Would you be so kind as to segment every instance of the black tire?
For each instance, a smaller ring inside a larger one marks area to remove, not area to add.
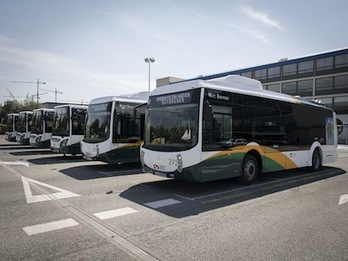
[[[247,155],[246,155],[243,161],[241,173],[241,175],[242,176],[238,177],[238,182],[242,184],[248,185],[254,183],[256,180],[259,174],[259,167],[257,159],[253,155],[249,154]]]
[[[314,172],[317,171],[319,171],[321,169],[322,165],[321,155],[318,149],[315,149],[312,156],[312,164],[310,170]]]

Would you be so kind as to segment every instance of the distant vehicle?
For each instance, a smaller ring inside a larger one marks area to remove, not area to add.
[[[50,140],[52,133],[53,118],[54,110],[45,108],[39,108],[41,109],[36,109],[33,111],[32,120],[32,126],[30,138],[30,142],[31,146],[35,147],[44,148],[50,148]]]
[[[250,184],[254,182],[260,173],[305,167],[309,167],[314,170],[319,170],[323,164],[336,161],[338,156],[337,149],[337,137],[336,116],[335,112],[325,106],[302,99],[284,94],[263,90],[261,82],[240,76],[234,75],[222,78],[209,80],[192,80],[175,83],[155,89],[149,99],[146,112],[144,144],[142,145],[140,154],[143,170],[157,175],[190,181],[203,182],[236,177],[242,184]]]
[[[19,114],[17,113],[9,113],[7,117],[7,128],[5,134],[5,140],[12,141],[16,141],[17,129],[17,123]]]
[[[139,150],[143,140],[143,136],[145,112],[146,105],[150,92],[141,92],[136,94],[120,96],[111,96],[98,98],[94,99],[89,103],[88,107],[85,136],[81,143],[81,151],[85,159],[90,160],[97,160],[113,164],[121,163],[140,162]]]
[[[31,111],[23,111],[19,113],[17,128],[18,130],[17,129],[16,141],[24,145],[28,145],[29,143],[31,132],[31,128],[32,116],[33,112]]]
[[[242,145],[246,145],[248,142],[244,139],[227,139],[229,140],[219,142],[218,144],[219,144],[223,147],[231,148],[232,147]]]
[[[80,143],[84,136],[85,124],[85,118],[87,111],[87,106],[83,105],[70,105],[59,105],[54,108],[54,114],[53,121],[52,136],[50,140],[51,151],[57,153],[77,155],[75,154],[81,154]]]
[[[248,143],[246,139],[236,139],[233,144],[233,146],[237,146],[249,144]]]

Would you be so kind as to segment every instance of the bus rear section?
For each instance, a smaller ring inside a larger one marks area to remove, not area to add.
[[[87,106],[81,105],[74,105],[70,104],[68,105],[59,105],[54,108],[54,114],[53,121],[52,136],[50,139],[50,143],[51,151],[55,153],[68,154],[74,155],[81,154],[80,143],[84,136],[85,124],[85,119],[87,111]]]
[[[126,96],[112,96],[97,98],[91,101],[88,107],[85,136],[81,143],[81,150],[84,158],[88,160],[97,160],[112,164],[136,162],[140,162],[140,146],[143,141],[143,134],[146,102],[149,94],[147,91],[142,94]]]
[[[141,149],[141,159],[144,171],[163,176],[192,181],[202,182],[236,177],[242,183],[249,184],[254,182],[261,173],[305,167],[318,171],[323,164],[337,161],[337,130],[335,113],[330,109],[308,101],[286,95],[263,90],[261,84],[256,84],[254,80],[236,76],[228,79],[206,81],[198,80],[174,84],[156,89],[150,97],[146,114],[146,126],[144,144]]]

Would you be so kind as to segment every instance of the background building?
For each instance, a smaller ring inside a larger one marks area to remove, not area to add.
[[[261,81],[265,89],[277,92],[280,92],[295,96],[300,96],[312,100],[318,100],[322,103],[334,109],[337,114],[339,131],[338,139],[340,143],[345,143],[348,136],[348,128],[343,128],[344,123],[348,123],[348,48],[345,48],[292,59],[283,58],[274,63],[242,69],[212,75],[197,77],[200,79],[211,79],[226,76],[231,74],[244,76]]]

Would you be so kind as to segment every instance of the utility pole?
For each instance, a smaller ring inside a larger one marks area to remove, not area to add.
[[[40,82],[39,78],[38,80],[37,78],[37,82],[33,82],[19,81],[9,81],[12,83],[26,83],[33,84],[37,84],[37,96],[36,94],[37,98],[37,104],[39,104],[39,95],[40,97],[39,88],[40,84],[46,84],[46,82]]]
[[[57,88],[55,88],[55,91],[45,89],[41,89],[41,90],[50,92],[54,92],[55,94],[55,102],[57,102],[57,94],[60,93],[58,94],[63,94],[63,92],[57,91]]]

